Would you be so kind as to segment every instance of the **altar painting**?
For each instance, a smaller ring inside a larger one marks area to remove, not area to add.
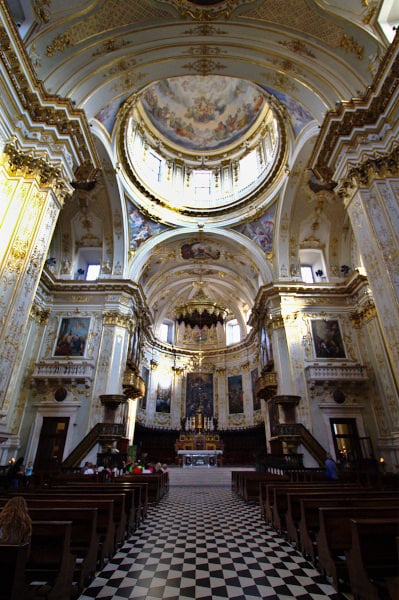
[[[210,373],[187,373],[186,396],[186,417],[191,417],[195,415],[199,407],[205,417],[213,417],[213,375]]]
[[[258,379],[258,370],[257,368],[251,371],[251,384],[253,400],[253,407],[254,411],[262,409],[261,408],[261,403],[260,398],[256,396],[255,388],[257,379]]]
[[[242,376],[240,375],[228,377],[228,388],[229,410],[229,414],[236,414],[243,413],[243,397]]]

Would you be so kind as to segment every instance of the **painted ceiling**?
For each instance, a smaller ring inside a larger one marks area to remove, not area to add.
[[[241,79],[211,75],[202,77],[196,76],[180,77],[162,80],[148,87],[141,96],[142,105],[153,126],[171,142],[184,148],[199,151],[208,151],[217,149],[230,144],[243,136],[258,119],[266,102],[264,92],[258,87]]]

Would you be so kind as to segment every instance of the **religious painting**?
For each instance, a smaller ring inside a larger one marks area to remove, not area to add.
[[[267,213],[257,220],[235,227],[236,230],[249,238],[259,246],[265,253],[272,252],[274,232],[274,217],[275,207],[272,207]]]
[[[66,317],[61,319],[54,354],[56,356],[81,357],[85,355],[86,345],[91,319],[84,317]]]
[[[209,330],[207,326],[200,327],[196,326],[192,331],[192,339],[194,343],[199,343],[206,342],[208,339],[208,334]]]
[[[242,376],[240,375],[228,377],[228,392],[229,410],[229,414],[236,414],[244,412],[243,403],[243,397]]]
[[[346,358],[344,346],[341,334],[338,320],[324,320],[320,319],[311,321],[313,343],[314,341],[315,354],[317,358]]]
[[[213,377],[211,373],[187,373],[186,394],[186,417],[194,417],[199,407],[205,417],[213,417]]]
[[[156,400],[156,412],[161,413],[170,413],[171,402],[172,386],[171,384],[165,387],[159,383],[157,387]]]
[[[265,89],[278,98],[286,107],[296,136],[298,136],[302,129],[309,123],[314,120],[311,114],[305,109],[303,105],[299,103],[291,97],[287,95],[282,92],[272,88],[265,87]]]
[[[148,390],[149,374],[149,370],[147,367],[143,367],[142,370],[142,378],[145,384],[145,393],[143,397],[139,399],[139,407],[144,410],[146,409],[147,403]]]
[[[181,256],[184,260],[201,259],[205,260],[210,259],[216,260],[220,258],[220,250],[216,245],[205,240],[203,241],[194,241],[186,243],[181,246]]]
[[[254,411],[262,409],[261,408],[261,403],[260,398],[256,396],[255,388],[257,379],[258,379],[258,370],[257,368],[251,371],[251,383],[253,399],[253,407]]]
[[[277,435],[277,426],[279,423],[279,411],[278,406],[273,399],[267,403],[268,408],[269,418],[270,432],[272,437],[276,435]]]
[[[266,104],[266,94],[257,86],[245,81],[229,77],[208,75],[203,77],[191,76],[165,79],[147,87],[142,97],[142,105],[148,117],[156,128],[167,138],[178,145],[188,149],[205,151],[214,150],[235,141],[250,129],[261,114]]]
[[[161,224],[155,222],[149,219],[145,219],[135,207],[132,203],[128,202],[128,206],[129,240],[129,248],[134,251],[135,251],[148,239],[168,228]]]

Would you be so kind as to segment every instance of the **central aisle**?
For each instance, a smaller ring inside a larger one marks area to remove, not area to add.
[[[146,521],[109,563],[80,598],[84,600],[95,598],[106,600],[125,598],[146,600],[221,599],[249,600],[256,599],[291,600],[295,598],[303,600],[342,599],[308,562],[261,520],[259,507],[253,504],[247,505],[231,491],[231,473],[229,469],[171,469],[169,492],[159,504],[151,506]]]

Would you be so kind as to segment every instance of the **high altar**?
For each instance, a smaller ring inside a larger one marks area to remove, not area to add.
[[[200,407],[194,417],[190,417],[185,419],[182,432],[175,444],[175,450],[177,454],[179,467],[216,467],[222,465],[223,444],[218,433],[215,429],[214,420],[204,416]]]

